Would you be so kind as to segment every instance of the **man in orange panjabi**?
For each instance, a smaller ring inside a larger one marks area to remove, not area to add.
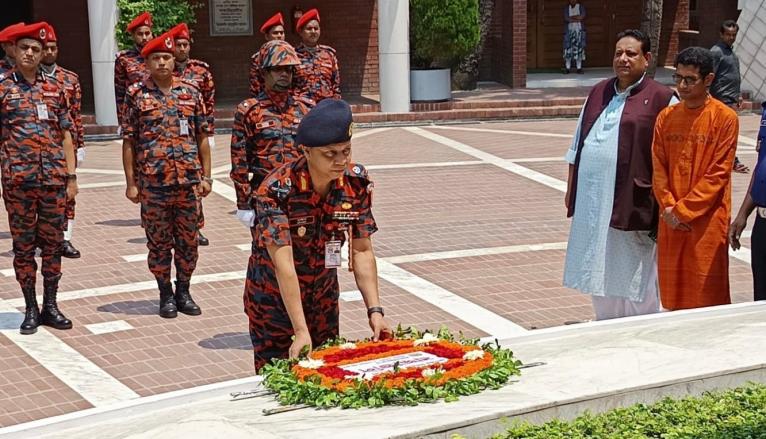
[[[734,111],[709,95],[708,89],[713,80],[713,56],[709,50],[698,47],[690,47],[678,53],[674,77],[682,103],[664,109],[658,116],[655,127],[653,146],[653,189],[659,204],[661,219],[658,232],[658,270],[661,304],[665,309],[676,310],[726,304],[730,303],[728,270],[727,233],[731,212],[731,173],[736,150],[739,127],[738,117]]]

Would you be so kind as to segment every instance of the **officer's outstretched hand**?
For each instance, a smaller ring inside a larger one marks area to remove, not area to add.
[[[369,324],[371,329],[373,333],[373,341],[377,341],[391,339],[393,335],[393,332],[390,327],[385,320],[383,316],[379,313],[372,313],[369,319]]]
[[[137,204],[139,201],[139,192],[138,188],[134,183],[133,185],[129,185],[127,186],[125,195],[130,201]]]
[[[309,353],[312,349],[312,344],[311,337],[308,331],[300,331],[295,333],[294,339],[289,349],[289,358],[291,359],[299,357],[305,346]]]

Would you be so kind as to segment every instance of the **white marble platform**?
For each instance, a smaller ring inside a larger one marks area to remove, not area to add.
[[[229,392],[251,390],[255,385],[255,380],[246,380],[135,401],[113,408],[101,408],[0,430],[0,437],[73,438],[227,438],[312,438],[449,438],[455,432],[470,438],[483,437],[503,430],[509,417],[543,421],[555,417],[571,418],[585,410],[600,411],[637,402],[651,402],[668,395],[677,396],[700,393],[709,389],[733,387],[749,381],[766,382],[766,303],[751,303],[604,322],[596,322],[538,331],[503,341],[525,363],[544,361],[547,365],[524,370],[518,381],[497,391],[489,391],[450,403],[425,404],[415,407],[388,407],[383,409],[341,410],[304,409],[264,417],[262,410],[279,406],[269,396],[240,401],[229,401]]]

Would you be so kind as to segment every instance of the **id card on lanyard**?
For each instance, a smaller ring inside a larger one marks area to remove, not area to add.
[[[341,241],[337,240],[330,240],[325,243],[325,268],[339,268],[341,265],[341,249],[342,245]]]
[[[189,120],[184,118],[185,119],[179,119],[180,129],[180,135],[187,136],[189,135]]]
[[[40,104],[36,104],[36,108],[37,116],[38,120],[47,120],[49,119],[49,115],[47,105],[43,103],[38,103]]]

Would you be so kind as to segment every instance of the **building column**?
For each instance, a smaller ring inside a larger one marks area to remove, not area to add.
[[[512,80],[511,84],[512,88],[526,88],[527,68],[527,0],[513,0],[513,17],[512,32],[511,36],[512,40]]]
[[[381,112],[401,113],[410,111],[410,103],[409,70],[410,63],[409,52],[409,0],[378,0],[379,77]]]
[[[117,46],[114,30],[118,19],[118,9],[116,0],[88,0],[88,13],[90,36],[90,43],[93,78],[93,87],[96,121],[97,125],[118,125],[114,90],[114,63]]]

